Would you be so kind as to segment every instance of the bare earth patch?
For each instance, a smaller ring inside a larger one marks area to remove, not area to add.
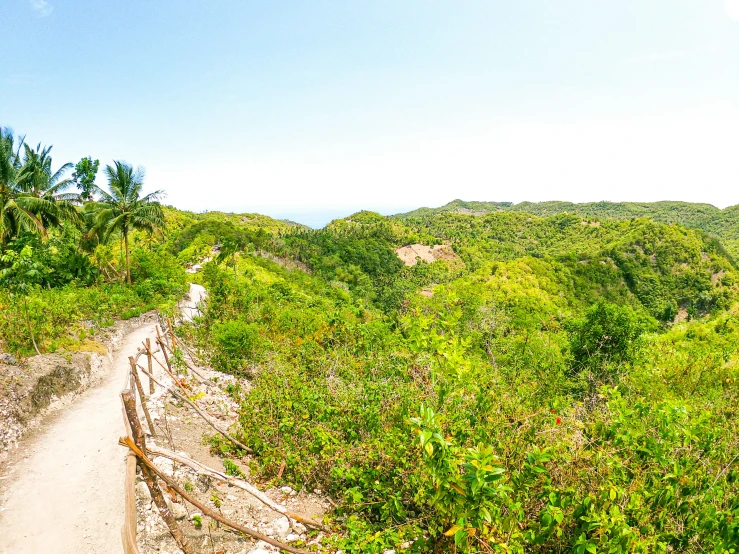
[[[396,249],[396,254],[407,267],[415,266],[419,259],[424,262],[429,263],[440,260],[452,261],[458,259],[450,245],[441,245],[427,246],[420,244],[414,244]]]

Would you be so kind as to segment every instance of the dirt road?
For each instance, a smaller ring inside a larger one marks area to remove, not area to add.
[[[156,337],[154,323],[139,328],[126,336],[115,354],[111,372],[100,385],[83,393],[78,400],[26,445],[27,457],[17,468],[14,482],[9,485],[0,513],[0,554],[38,553],[51,554],[114,554],[122,552],[121,533],[123,509],[124,449],[117,444],[117,438],[125,433],[119,396],[129,365],[127,357],[132,354],[146,337]]]

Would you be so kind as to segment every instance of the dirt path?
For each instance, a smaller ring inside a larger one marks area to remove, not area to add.
[[[8,486],[0,513],[0,554],[34,553],[55,554],[113,554],[122,552],[120,533],[123,516],[124,449],[117,444],[117,437],[125,434],[119,397],[129,365],[127,359],[147,336],[155,338],[155,325],[151,323],[137,329],[126,336],[115,354],[111,372],[100,385],[83,393],[67,411],[61,414],[26,446],[28,453],[23,462],[18,464],[15,481]]]
[[[191,283],[189,293],[189,299],[181,301],[179,305],[180,310],[185,321],[192,321],[193,317],[200,315],[200,311],[198,307],[199,303],[205,300],[206,294],[205,288],[202,286],[197,284]]]

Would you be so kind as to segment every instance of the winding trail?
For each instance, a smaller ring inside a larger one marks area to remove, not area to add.
[[[132,355],[146,338],[156,339],[156,323],[149,323],[134,330],[125,336],[114,354],[110,372],[99,385],[84,392],[69,408],[52,419],[43,430],[25,444],[27,452],[22,463],[16,464],[19,472],[6,489],[0,511],[0,554],[117,554],[122,552],[121,533],[124,508],[124,474],[126,450],[117,444],[117,438],[125,434],[120,394],[128,375],[129,365],[128,356]],[[187,320],[198,314],[197,303],[204,299],[205,291],[202,286],[191,284],[190,299],[179,302],[183,317]]]
[[[123,518],[124,449],[117,444],[117,438],[124,434],[120,394],[129,369],[128,356],[132,354],[146,337],[155,337],[155,323],[150,323],[136,329],[124,337],[118,350],[114,353],[111,370],[102,383],[84,393],[26,446],[28,452],[25,461],[17,466],[22,471],[8,487],[0,514],[0,554],[34,553],[55,554],[114,554],[122,552],[121,531]]]

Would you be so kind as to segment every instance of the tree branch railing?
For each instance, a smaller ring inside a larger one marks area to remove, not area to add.
[[[129,357],[130,368],[121,395],[126,436],[119,439],[119,443],[129,449],[126,457],[124,519],[121,534],[124,554],[140,554],[137,541],[137,517],[135,487],[137,466],[141,469],[144,480],[159,513],[179,547],[185,554],[195,554],[194,546],[187,538],[169,509],[158,480],[164,482],[169,489],[174,491],[185,501],[198,509],[206,516],[237,532],[268,543],[286,552],[297,554],[308,554],[307,552],[281,542],[238,523],[229,520],[211,509],[185,491],[171,478],[161,472],[147,455],[146,437],[138,415],[137,392],[151,438],[156,436],[156,431],[146,403],[147,399],[139,374],[139,370],[149,378],[149,395],[154,394],[156,384],[179,401],[193,409],[212,428],[246,452],[253,451],[219,426],[190,399],[173,373],[169,353],[174,354],[176,348],[167,341],[168,336],[172,339],[172,321],[168,320],[168,325],[157,326],[157,343],[159,348],[153,349],[148,338],[133,356]],[[313,528],[328,531],[325,526],[309,518],[293,512],[268,497],[252,485],[243,480],[233,479],[218,471],[189,458],[152,445],[151,452],[157,455],[168,457],[202,474],[211,474],[228,481],[233,480],[234,485],[257,498],[273,510],[282,514],[289,519]],[[153,361],[174,381],[169,387],[153,376]],[[142,356],[147,356],[147,369],[137,362]],[[205,378],[187,364],[189,370],[203,382]],[[158,353],[162,354],[164,363],[157,358]],[[164,323],[160,315],[160,324]]]

